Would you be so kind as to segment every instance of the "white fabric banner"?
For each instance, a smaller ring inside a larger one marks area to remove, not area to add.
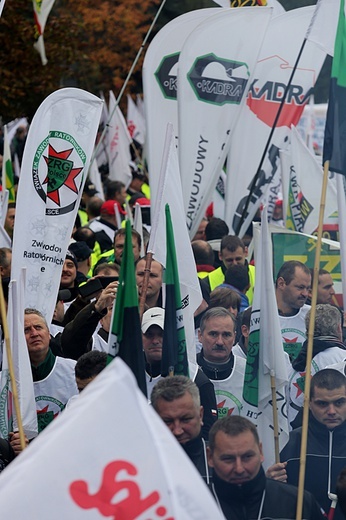
[[[12,281],[9,288],[8,321],[8,326],[12,359],[18,396],[19,405],[23,428],[26,435],[29,439],[36,437],[38,430],[36,406],[31,368],[26,341],[24,333],[24,296],[25,274],[22,269],[19,281]],[[6,349],[4,344],[3,359],[0,386],[0,437],[7,439],[10,431],[18,431],[18,420],[14,406],[12,384],[10,379],[9,366],[9,362]]]
[[[89,180],[95,187],[96,192],[97,190],[97,196],[105,201],[105,197],[100,173],[97,164],[97,162],[96,157],[91,164],[90,166],[89,173],[88,178],[89,176]]]
[[[80,200],[93,149],[103,102],[94,95],[79,89],[67,88],[59,90],[48,96],[38,109],[31,123],[23,156],[22,169],[18,188],[14,234],[11,278],[17,280],[23,267],[27,268],[25,298],[25,307],[36,308],[44,314],[48,323],[51,321],[57,298],[61,272]]]
[[[37,520],[60,520],[66,518],[77,520],[98,520],[104,517],[125,520],[190,520],[195,517],[201,520],[224,520],[216,502],[190,460],[185,454],[168,428],[151,407],[136,385],[134,376],[122,360],[116,357],[104,370],[61,415],[46,428],[39,436],[0,476],[0,497],[2,518],[21,520],[33,517]],[[102,425],[102,438],[95,448],[95,442],[100,436],[100,425]]]
[[[132,178],[131,170],[129,164],[131,160],[130,146],[132,142],[132,140],[127,127],[125,119],[120,109],[116,104],[116,100],[112,91],[109,92],[109,111],[110,117],[107,138],[107,146],[109,162],[109,180],[115,180],[123,182],[127,188],[131,182]]]
[[[38,39],[34,44],[34,48],[38,51],[41,57],[42,64],[45,65],[49,62],[46,57],[45,50],[43,35],[48,16],[56,0],[33,0],[34,17],[38,34]]]
[[[202,301],[202,297],[190,240],[184,218],[182,191],[179,170],[178,158],[174,140],[174,132],[172,125],[168,125],[158,189],[158,196],[151,215],[151,232],[148,247],[148,252],[152,252],[155,259],[164,266],[166,265],[166,237],[165,214],[165,204],[169,203],[174,234],[180,285],[186,341],[189,361],[191,365],[196,365],[196,341],[194,327],[194,313]],[[190,375],[195,372],[190,371]]]
[[[258,389],[258,415],[249,417],[257,425],[263,446],[266,468],[274,463],[275,459],[273,423],[273,409],[271,385],[271,375],[275,380],[277,403],[277,410],[279,430],[279,439],[280,451],[288,441],[289,431],[286,406],[285,386],[288,381],[287,366],[282,343],[282,339],[274,287],[272,259],[272,245],[268,228],[266,207],[262,214],[261,227],[260,231],[254,235],[255,243],[256,280],[251,316],[247,365],[252,365],[252,370],[245,375],[244,387],[250,384]],[[258,370],[256,375],[256,366]]]
[[[200,23],[184,43],[179,59],[178,84],[179,160],[183,191],[185,212],[190,238],[194,236],[209,204],[228,151],[230,136],[246,98],[263,39],[273,11],[269,8],[247,7],[248,8],[221,9],[211,18]]]
[[[306,37],[309,41],[313,42],[331,56],[334,56],[334,46],[335,42],[337,25],[339,16],[340,0],[318,0],[312,20],[307,32]]]
[[[127,126],[132,139],[137,141],[139,144],[144,145],[145,141],[145,119],[130,95],[128,93],[127,98],[128,103],[127,108]]]
[[[286,12],[272,19],[264,40],[247,100],[231,138],[231,146],[227,161],[227,175],[225,219],[230,229],[230,233],[243,237],[264,197],[268,192],[267,201],[268,217],[271,216],[278,193],[281,189],[281,180],[279,174],[279,149],[285,149],[288,145],[291,124],[297,124],[312,91],[325,58],[325,52],[309,42],[306,43],[286,98],[285,103],[264,159],[256,186],[247,209],[244,222],[239,231],[240,222],[253,180],[259,167],[286,86],[290,77],[313,13],[314,7],[304,7]]]
[[[162,156],[164,146],[167,124],[172,122],[176,137],[176,143],[178,139],[177,80],[177,76],[179,55],[185,40],[200,22],[216,13],[220,12],[220,8],[209,8],[190,11],[180,16],[165,25],[158,33],[150,44],[146,53],[143,65],[143,85],[146,128],[146,154],[148,166],[152,207],[156,204],[158,181],[160,175]]]
[[[286,228],[309,234],[313,234],[318,225],[319,218],[323,176],[323,170],[316,157],[312,154],[303,141],[296,127],[292,126],[291,131],[291,146],[288,152],[290,159],[287,166],[287,161],[281,162],[281,169],[283,201]],[[335,183],[331,179],[327,185],[325,213],[324,212],[325,219],[335,211],[337,207],[337,195]]]

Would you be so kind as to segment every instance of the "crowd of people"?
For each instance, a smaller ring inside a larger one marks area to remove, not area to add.
[[[147,215],[141,231],[131,230],[138,297],[144,296],[145,306],[141,321],[142,342],[148,400],[197,469],[227,519],[295,518],[296,512],[307,352],[307,335],[311,312],[310,301],[313,272],[302,262],[293,259],[282,264],[274,281],[279,320],[289,379],[286,387],[287,421],[290,437],[280,456],[280,460],[265,470],[262,466],[264,459],[262,444],[255,425],[246,417],[243,390],[250,331],[251,310],[256,279],[256,267],[248,256],[248,239],[230,235],[226,222],[207,213],[191,243],[203,300],[194,318],[197,369],[191,377],[164,374],[161,367],[165,310],[163,265],[152,259],[148,272],[146,249],[150,232],[150,219]],[[106,366],[112,311],[116,299],[126,234],[118,219],[125,220],[136,202],[146,208],[150,205],[150,190],[147,177],[137,168],[133,168],[133,180],[128,189],[121,182],[104,180],[104,197],[87,181],[62,270],[54,315],[50,324],[38,309],[25,309],[24,330],[31,367],[38,422],[39,433],[77,399],[79,394]],[[317,520],[327,514],[338,495],[334,519],[342,519],[346,506],[346,405],[346,357],[344,315],[336,300],[332,276],[322,268],[319,273],[311,369],[310,415],[309,419],[303,518]],[[0,439],[0,472],[22,451],[17,430],[6,439]],[[0,249],[0,273],[5,295],[10,279],[12,255],[10,246]],[[8,205],[4,226],[11,242],[15,226],[15,202]],[[26,437],[26,445],[33,440]]]

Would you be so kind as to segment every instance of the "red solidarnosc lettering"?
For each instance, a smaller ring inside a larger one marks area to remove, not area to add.
[[[125,461],[113,461],[106,466],[103,472],[103,479],[99,491],[94,494],[88,493],[88,485],[86,481],[81,480],[72,482],[70,486],[70,494],[77,505],[84,509],[97,508],[102,516],[108,517],[113,515],[113,520],[126,518],[126,520],[133,520],[156,504],[161,499],[159,494],[156,490],[150,494],[145,498],[141,498],[140,488],[137,483],[131,480],[117,480],[117,474],[122,470],[133,476],[137,475],[137,471],[134,465]],[[126,489],[128,496],[114,504],[114,498],[116,494]],[[162,518],[167,512],[165,507],[161,506],[156,509],[156,513]],[[172,517],[165,520],[174,520]]]

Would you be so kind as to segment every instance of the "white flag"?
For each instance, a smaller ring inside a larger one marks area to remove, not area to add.
[[[334,47],[338,20],[339,16],[340,0],[318,0],[316,5],[314,14],[307,32],[306,37],[309,41],[313,42],[331,56],[334,56]]]
[[[90,166],[89,173],[89,179],[91,183],[95,186],[95,190],[97,191],[97,196],[104,200],[105,200],[103,185],[98,167],[96,157],[92,162]]]
[[[149,45],[143,64],[143,85],[146,128],[146,154],[149,168],[151,201],[153,208],[156,203],[158,184],[161,169],[162,151],[164,146],[167,124],[172,122],[176,135],[177,142],[178,122],[177,93],[177,76],[179,55],[185,40],[197,25],[203,20],[210,17],[214,14],[220,12],[220,7],[194,10],[184,14],[167,23],[158,33]]]
[[[29,440],[34,438],[38,432],[37,416],[33,382],[30,361],[24,331],[24,273],[22,272],[19,280],[11,282],[9,289],[8,320],[8,325],[11,351],[21,417],[24,431]],[[18,421],[13,402],[13,395],[12,384],[10,379],[8,358],[6,349],[4,347],[0,386],[0,437],[7,439],[10,431],[18,431]]]
[[[25,307],[38,308],[45,316],[48,324],[51,320],[56,303],[62,268],[80,200],[93,149],[103,102],[94,95],[79,89],[67,88],[58,90],[46,98],[37,111],[32,121],[27,137],[18,189],[14,232],[12,266],[12,279],[18,280],[22,267],[27,267],[25,298]]]
[[[38,51],[41,57],[42,64],[45,65],[49,62],[46,57],[45,50],[43,35],[47,19],[55,1],[56,0],[33,0],[33,5],[34,13],[37,35],[37,40],[34,44],[34,48]]]
[[[133,228],[140,234],[141,240],[141,246],[140,257],[146,256],[145,255],[145,248],[143,236],[143,231],[142,212],[141,205],[137,203],[135,204],[134,219]]]
[[[109,179],[124,182],[126,189],[131,182],[132,178],[131,170],[129,164],[131,160],[130,146],[132,142],[124,117],[118,105],[116,107],[116,100],[112,91],[109,92],[109,110],[110,116],[107,139],[108,143],[109,173]]]
[[[248,412],[249,418],[257,424],[265,455],[265,462],[267,467],[275,462],[273,423],[273,410],[271,386],[271,375],[275,379],[279,433],[280,451],[288,441],[288,425],[286,407],[285,386],[288,381],[287,368],[283,347],[273,279],[272,250],[270,235],[268,229],[266,207],[262,214],[260,237],[258,232],[254,236],[255,242],[256,280],[251,316],[250,331],[243,397],[246,402],[257,408],[257,416]]]
[[[171,124],[167,128],[165,147],[163,153],[162,166],[158,189],[158,196],[155,205],[152,209],[151,220],[152,225],[148,248],[148,252],[152,252],[155,259],[164,266],[166,265],[166,238],[165,215],[165,204],[169,203],[174,233],[182,302],[184,323],[189,363],[196,365],[196,348],[194,326],[194,313],[201,303],[202,299],[193,253],[184,217],[182,192],[177,153],[174,140],[174,132]]]
[[[206,485],[167,427],[151,407],[136,385],[134,376],[122,360],[117,357],[83,392],[76,401],[43,431],[40,435],[0,476],[0,497],[2,518],[21,520],[31,517],[37,520],[85,519],[98,520],[105,517],[122,520],[174,520],[188,520],[195,518],[202,520],[220,520],[224,518]],[[102,425],[102,441],[95,446],[95,440],[100,436],[100,425]]]
[[[143,115],[130,95],[128,93],[127,98],[128,102],[127,109],[127,125],[131,138],[139,143],[139,144],[144,145],[145,141],[145,121]]]
[[[183,191],[185,212],[190,238],[194,236],[209,204],[228,151],[230,136],[246,98],[259,53],[272,13],[270,8],[249,7],[245,9],[220,9],[212,18],[202,21],[185,41],[179,58],[178,79],[179,151],[179,160]]]
[[[310,234],[314,232],[318,226],[323,177],[323,172],[322,167],[318,162],[316,157],[310,151],[305,144],[296,128],[292,125],[291,134],[291,143],[289,167],[288,169],[283,166],[281,170],[284,206],[285,206],[284,213],[286,217],[286,227],[293,230]],[[337,209],[337,197],[336,188],[334,182],[329,181],[327,187],[325,213],[325,217],[329,216]]]
[[[247,210],[245,208],[253,181],[262,159],[275,118],[278,112],[283,94],[290,77],[313,13],[314,7],[304,7],[286,12],[272,19],[264,40],[246,103],[231,138],[231,147],[227,162],[226,210],[225,219],[232,233],[243,237],[263,199],[267,194],[267,203],[268,217],[272,213],[278,193],[281,189],[279,150],[287,148],[291,124],[296,125],[310,96],[325,58],[325,52],[310,42],[306,42],[293,78],[281,113],[264,159],[258,179]],[[244,223],[240,225],[243,212],[245,217]]]

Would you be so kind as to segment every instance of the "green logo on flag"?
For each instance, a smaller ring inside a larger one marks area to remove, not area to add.
[[[260,332],[259,328],[258,330],[251,331],[249,338],[246,367],[244,380],[243,397],[247,403],[256,407],[258,406],[258,382],[259,360]]]

